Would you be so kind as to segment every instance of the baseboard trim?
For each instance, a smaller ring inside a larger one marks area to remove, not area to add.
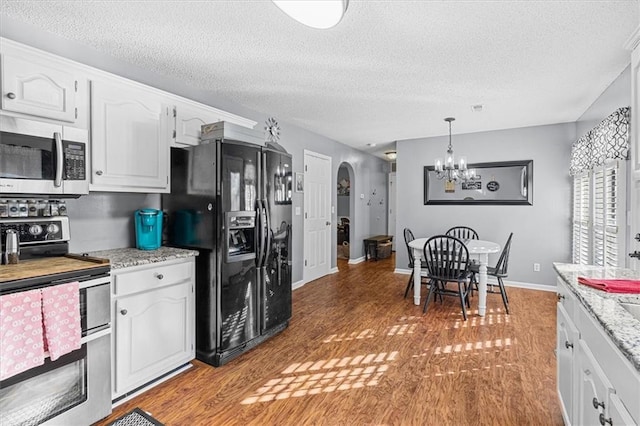
[[[355,259],[349,259],[348,264],[357,264],[365,261],[365,257],[363,256]]]
[[[294,290],[298,289],[302,287],[306,284],[303,279],[292,284],[292,290]]]
[[[336,266],[337,267],[332,268],[329,273],[332,274],[338,273],[339,271],[338,267]]]
[[[515,287],[534,290],[553,292],[557,291],[555,286],[552,286],[543,284],[529,283],[514,281],[510,281],[504,280],[504,285],[507,287]],[[395,268],[394,273],[406,275],[410,275],[412,271],[409,269],[399,268]],[[497,285],[497,279],[492,277],[488,277],[488,283],[491,284]]]

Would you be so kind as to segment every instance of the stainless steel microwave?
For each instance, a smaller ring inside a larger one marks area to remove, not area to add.
[[[64,197],[77,196],[88,193],[89,187],[87,174],[88,152],[88,130],[0,115],[0,196],[14,196],[31,194]]]

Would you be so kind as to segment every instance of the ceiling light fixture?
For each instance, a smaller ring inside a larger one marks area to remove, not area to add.
[[[396,160],[397,156],[397,155],[396,151],[387,151],[386,153],[385,151],[385,156],[391,161],[392,161]]]
[[[333,27],[339,23],[343,17],[348,7],[348,0],[272,0],[274,4],[286,14],[301,23],[310,27],[320,29],[328,29]]]
[[[476,174],[474,169],[469,170],[467,167],[466,157],[460,157],[459,163],[455,165],[455,161],[451,139],[451,122],[456,119],[452,117],[448,117],[443,120],[449,123],[449,143],[447,151],[447,155],[444,164],[441,158],[435,159],[435,172],[438,179],[446,179],[446,182],[450,184],[457,184],[462,182],[476,179]]]

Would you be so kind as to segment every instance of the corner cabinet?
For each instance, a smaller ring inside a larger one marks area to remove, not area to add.
[[[112,351],[113,366],[112,370],[113,400],[122,397],[155,380],[194,359],[195,355],[195,299],[194,295],[195,275],[195,258],[187,258],[122,269],[113,271],[114,291],[113,307],[114,329]]]
[[[558,301],[557,308],[557,389],[565,425],[637,425],[640,421],[640,408],[637,403],[640,393],[640,375],[614,344],[602,328],[562,280],[558,277],[557,284]]]
[[[202,125],[223,121],[229,122],[249,128],[253,128],[256,122],[218,109],[194,102],[186,101],[176,102],[172,110],[169,127],[169,144],[173,147],[182,147],[200,144],[201,129]]]
[[[90,191],[100,191],[165,193],[170,191],[169,180],[169,147],[165,136],[169,110],[165,99],[160,94],[126,82],[97,80],[91,82],[91,138],[92,146]]]

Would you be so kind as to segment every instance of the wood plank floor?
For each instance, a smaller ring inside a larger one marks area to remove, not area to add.
[[[111,416],[98,424],[102,426],[138,406],[166,425],[502,425],[562,425],[562,419],[556,393],[555,367],[555,293],[509,288],[511,315],[504,315],[500,295],[488,295],[488,313],[483,320],[476,315],[477,294],[473,300],[469,321],[463,322],[457,298],[445,298],[444,303],[433,303],[426,315],[409,298],[403,299],[408,276],[393,273],[393,258],[349,266],[346,261],[338,261],[340,272],[307,284],[293,293],[293,318],[285,331],[222,367],[214,368],[195,360],[194,367],[116,408]]]

